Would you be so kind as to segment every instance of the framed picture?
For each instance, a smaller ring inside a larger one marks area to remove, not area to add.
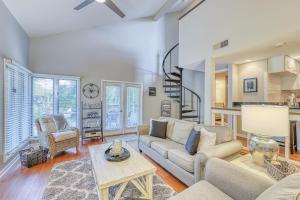
[[[149,96],[156,96],[156,87],[149,87]]]
[[[252,93],[257,92],[257,78],[251,78],[247,79],[244,79],[244,86],[243,84],[244,93]]]

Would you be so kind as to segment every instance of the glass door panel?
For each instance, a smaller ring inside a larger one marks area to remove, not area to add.
[[[122,114],[121,116],[122,108],[122,89],[121,91],[122,86],[121,84],[115,83],[106,82],[104,85],[104,129],[110,131],[112,131],[121,130],[122,126]]]
[[[126,116],[125,114],[126,127],[124,128],[133,128],[137,127],[140,123],[141,113],[141,87],[138,85],[127,85],[125,86],[126,90]]]
[[[58,83],[58,113],[63,114],[67,120],[70,126],[75,127],[77,126],[77,81],[73,80],[59,80]]]
[[[37,135],[37,132],[34,123],[35,120],[40,117],[44,115],[46,115],[53,114],[54,110],[54,80],[52,79],[38,78],[33,78],[33,91],[32,102],[33,108],[32,106],[33,111],[32,115],[33,119],[33,135]]]

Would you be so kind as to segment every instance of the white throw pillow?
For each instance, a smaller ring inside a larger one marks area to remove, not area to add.
[[[173,130],[174,126],[174,124],[176,120],[175,118],[165,117],[160,117],[159,121],[160,120],[164,120],[168,121],[167,130],[166,134],[167,138],[171,139],[172,137]]]
[[[200,140],[198,146],[198,153],[201,150],[211,147],[216,145],[216,133],[210,132],[205,129],[206,128],[201,128],[200,133]]]
[[[196,123],[183,121],[179,120],[176,120],[174,124],[173,131],[171,137],[172,140],[181,144],[185,145],[191,131],[195,124]]]
[[[55,133],[57,130],[57,129],[54,119],[51,117],[43,117],[39,119],[40,126],[42,131],[43,132],[47,134],[51,133]]]

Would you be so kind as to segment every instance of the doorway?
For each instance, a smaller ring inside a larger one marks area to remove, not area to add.
[[[120,134],[134,132],[136,128],[142,121],[142,91],[143,85],[140,83],[135,83],[115,81],[102,81],[102,90],[103,112],[103,124],[104,130],[108,135],[112,134]]]

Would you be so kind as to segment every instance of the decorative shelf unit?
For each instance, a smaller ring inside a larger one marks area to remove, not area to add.
[[[82,142],[87,139],[101,139],[103,142],[103,122],[102,118],[103,114],[102,109],[102,103],[103,102],[90,104],[91,103],[83,103],[83,101],[81,106],[82,110],[82,113],[81,111],[82,119],[81,132]]]

